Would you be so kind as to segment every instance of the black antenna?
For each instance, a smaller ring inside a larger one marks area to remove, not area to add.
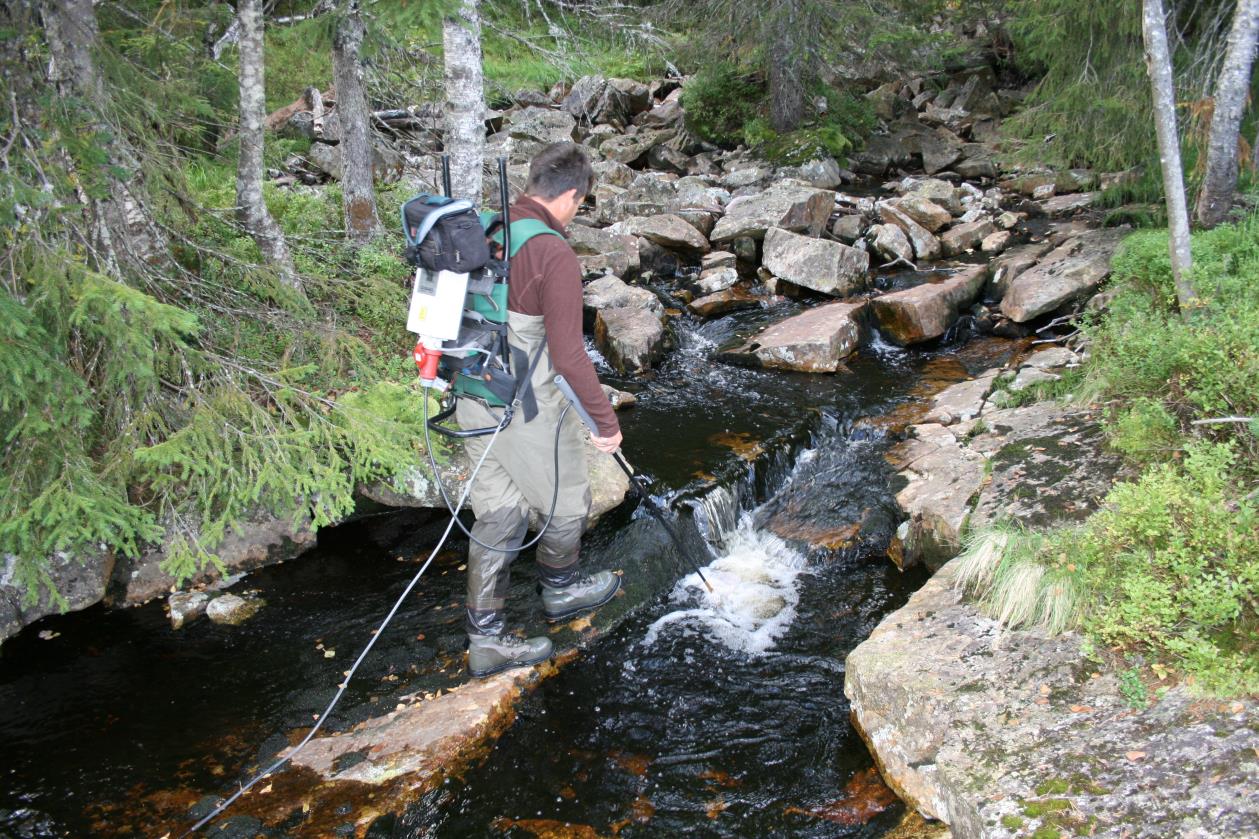
[[[503,238],[504,244],[504,260],[509,261],[511,252],[510,245],[509,188],[507,173],[507,161],[505,156],[497,158],[498,166],[500,197],[504,230]]]
[[[441,158],[442,164],[442,177],[444,192],[447,198],[452,197],[452,192],[450,166],[450,156],[444,153]]]

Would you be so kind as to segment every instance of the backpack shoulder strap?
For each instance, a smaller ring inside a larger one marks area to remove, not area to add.
[[[521,219],[512,222],[510,226],[511,240],[511,249],[508,257],[513,258],[526,243],[537,235],[552,235],[563,238],[562,234],[547,226],[544,222],[534,219]],[[501,228],[490,237],[501,246],[503,237]]]

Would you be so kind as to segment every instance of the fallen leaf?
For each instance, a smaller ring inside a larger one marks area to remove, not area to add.
[[[729,804],[720,798],[708,803],[706,807],[706,815],[711,820],[715,820],[721,812],[728,808]]]
[[[336,654],[335,650],[331,649],[325,649],[324,652],[324,658],[329,659],[334,658]]]
[[[1094,710],[1091,706],[1081,705],[1071,705],[1070,708],[1071,712],[1076,713],[1090,713]]]
[[[1146,753],[1142,751],[1128,751],[1126,754],[1127,759],[1134,762],[1142,759],[1146,757]]]

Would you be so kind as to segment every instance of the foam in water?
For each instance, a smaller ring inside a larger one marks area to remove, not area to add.
[[[737,529],[726,538],[727,553],[703,569],[714,590],[709,594],[695,573],[679,581],[670,596],[671,601],[682,607],[658,619],[648,629],[641,643],[651,645],[665,629],[700,634],[733,650],[757,654],[767,653],[794,620],[799,599],[797,578],[807,570],[805,558],[776,536],[754,528],[750,514],[743,514]]]
[[[870,330],[870,340],[866,348],[877,357],[884,358],[894,358],[906,355],[906,350],[887,341],[877,328]]]
[[[611,367],[603,355],[596,347],[592,339],[588,336],[584,336],[585,349],[588,356],[597,369],[602,372],[607,372],[611,371]]]

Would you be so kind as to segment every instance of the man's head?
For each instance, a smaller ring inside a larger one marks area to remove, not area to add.
[[[594,187],[594,174],[590,161],[580,146],[570,142],[551,143],[531,161],[525,193],[545,206],[561,224],[567,226],[575,217],[583,201]]]

